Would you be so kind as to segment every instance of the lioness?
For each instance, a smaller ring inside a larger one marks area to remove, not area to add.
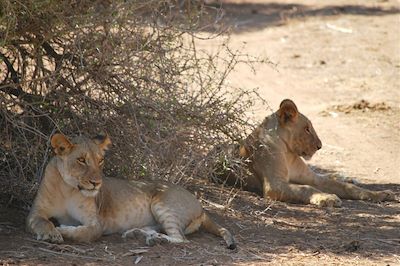
[[[279,110],[269,116],[239,145],[234,146],[230,145],[219,147],[221,154],[231,153],[232,157],[241,159],[252,173],[242,182],[238,182],[238,177],[230,167],[221,167],[221,161],[217,167],[217,176],[221,181],[221,177],[229,184],[241,184],[244,189],[258,193],[267,198],[287,202],[313,204],[320,206],[341,206],[340,198],[347,199],[381,201],[395,200],[395,194],[390,191],[372,191],[358,187],[352,184],[338,181],[330,178],[317,175],[307,166],[301,157],[307,160],[311,158],[317,150],[321,149],[322,144],[315,131],[310,120],[299,112],[294,102],[288,99],[281,101]]]
[[[207,231],[224,239],[228,248],[234,249],[236,244],[234,239],[229,231],[212,221],[196,198],[185,189],[174,185],[149,182],[131,181],[103,177],[104,154],[111,142],[108,136],[90,139],[86,137],[77,137],[71,141],[65,136],[61,134],[55,134],[51,139],[51,144],[56,154],[50,161],[47,166],[37,194],[27,220],[27,228],[34,233],[39,240],[46,240],[52,242],[63,242],[63,238],[86,242],[94,240],[105,234],[125,231],[130,229],[142,231],[148,235],[146,241],[149,245],[156,238],[161,236],[171,242],[176,243],[185,242],[185,235],[197,231],[201,225]],[[50,221],[53,217],[61,226],[57,227]],[[167,235],[157,234],[159,230],[163,231]]]

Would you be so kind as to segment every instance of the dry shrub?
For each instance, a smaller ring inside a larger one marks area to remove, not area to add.
[[[205,155],[214,144],[230,140],[237,140],[249,125],[245,113],[254,101],[256,95],[246,90],[226,88],[225,80],[236,64],[247,60],[246,57],[223,46],[214,54],[207,54],[197,50],[194,42],[196,26],[204,24],[201,15],[210,11],[199,1],[112,1],[68,0],[64,1],[34,0],[21,1],[1,0],[0,6],[0,193],[7,199],[17,198],[23,201],[31,200],[43,173],[44,167],[52,153],[49,144],[49,138],[56,130],[70,135],[108,132],[114,143],[106,164],[106,175],[133,178],[166,179],[176,183],[189,177],[207,176],[207,166],[203,163]]]

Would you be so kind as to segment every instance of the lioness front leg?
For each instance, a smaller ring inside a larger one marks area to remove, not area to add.
[[[309,185],[315,187],[320,190],[327,193],[332,193],[338,196],[343,199],[362,200],[370,200],[375,202],[386,201],[390,201],[395,200],[395,194],[391,191],[387,190],[383,191],[373,191],[359,187],[353,184],[339,181],[332,179],[328,177],[320,176],[314,173],[299,157],[295,163],[295,167],[298,171],[298,175],[292,176],[291,181],[301,184]]]
[[[315,186],[322,191],[335,194],[344,199],[361,200],[368,200],[376,202],[387,201],[391,201],[395,200],[395,194],[392,192],[387,190],[385,191],[373,191],[359,187],[355,185],[334,180],[325,177],[317,176],[316,174],[314,182]]]
[[[44,217],[39,215],[35,213],[31,213],[28,218],[27,220],[27,224],[28,230],[35,234],[37,240],[42,240],[51,242],[56,243],[61,243],[63,242],[63,238],[61,234],[55,227],[52,222]]]
[[[391,191],[387,190],[383,191],[373,191],[359,187],[353,184],[343,182],[334,180],[326,177],[322,177],[314,174],[314,185],[319,189],[324,192],[333,193],[344,199],[361,200],[368,200],[376,202],[387,201],[391,201],[395,200],[395,194]]]
[[[61,234],[64,238],[70,239],[74,241],[83,242],[90,242],[97,239],[102,235],[102,231],[101,226],[99,223],[94,223],[90,225],[70,226],[61,225],[60,227],[57,227],[57,229]]]
[[[262,182],[263,194],[264,198],[269,198],[280,201],[297,203],[312,204],[322,207],[337,207],[341,206],[341,201],[335,194],[328,194],[308,185],[289,184],[289,170],[287,166],[288,165],[284,153],[278,152],[268,149],[264,149],[259,151],[264,153],[261,156],[254,158],[252,167],[253,167],[255,176]],[[268,157],[268,161],[264,159]]]
[[[291,184],[281,181],[280,182],[274,181],[274,184],[269,183],[267,177],[264,182],[264,198],[268,197],[272,199],[287,202],[311,204],[321,207],[341,207],[341,200],[334,194],[328,194],[318,190],[312,187],[307,185],[303,185]]]

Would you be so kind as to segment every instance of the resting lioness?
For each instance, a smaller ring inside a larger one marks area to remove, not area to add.
[[[46,240],[52,242],[63,242],[63,238],[86,242],[94,240],[105,234],[121,232],[135,228],[147,234],[146,242],[150,244],[153,239],[160,236],[171,242],[177,243],[186,241],[184,235],[197,231],[201,225],[207,231],[223,238],[228,248],[235,249],[235,240],[229,231],[212,221],[196,198],[186,190],[176,185],[107,178],[102,178],[105,151],[111,143],[108,136],[91,139],[84,137],[77,137],[71,141],[61,134],[56,134],[50,139],[56,155],[48,164],[33,205],[27,220],[27,226],[36,236],[40,240]],[[55,218],[61,226],[57,227],[49,220]],[[166,235],[158,234],[157,230],[163,231]]]
[[[352,184],[342,182],[315,174],[305,163],[301,157],[307,160],[311,158],[317,150],[321,149],[322,145],[309,119],[299,112],[293,101],[286,99],[281,102],[279,110],[266,118],[241,144],[235,146],[227,145],[214,149],[224,156],[229,152],[232,158],[240,158],[251,172],[243,181],[238,182],[238,177],[232,167],[221,165],[221,161],[217,165],[217,177],[230,184],[240,184],[246,190],[257,192],[266,198],[282,201],[298,203],[309,203],[321,206],[340,206],[342,201],[338,198],[348,199],[380,201],[395,200],[395,194],[390,191],[372,191],[358,187]]]

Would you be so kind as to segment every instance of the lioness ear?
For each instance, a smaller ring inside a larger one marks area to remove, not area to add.
[[[51,138],[51,145],[57,155],[61,155],[65,154],[69,152],[73,146],[73,145],[67,138],[67,137],[62,134],[58,133],[55,133]]]
[[[280,105],[280,108],[277,113],[278,113],[279,119],[281,124],[283,125],[290,121],[293,122],[294,122],[297,120],[298,116],[298,112],[297,108],[295,104],[292,100],[288,99],[286,99],[282,101]]]
[[[100,149],[104,150],[108,150],[110,147],[112,143],[110,138],[108,134],[104,134],[106,135],[97,135],[97,136],[93,138],[93,140],[100,148]]]

